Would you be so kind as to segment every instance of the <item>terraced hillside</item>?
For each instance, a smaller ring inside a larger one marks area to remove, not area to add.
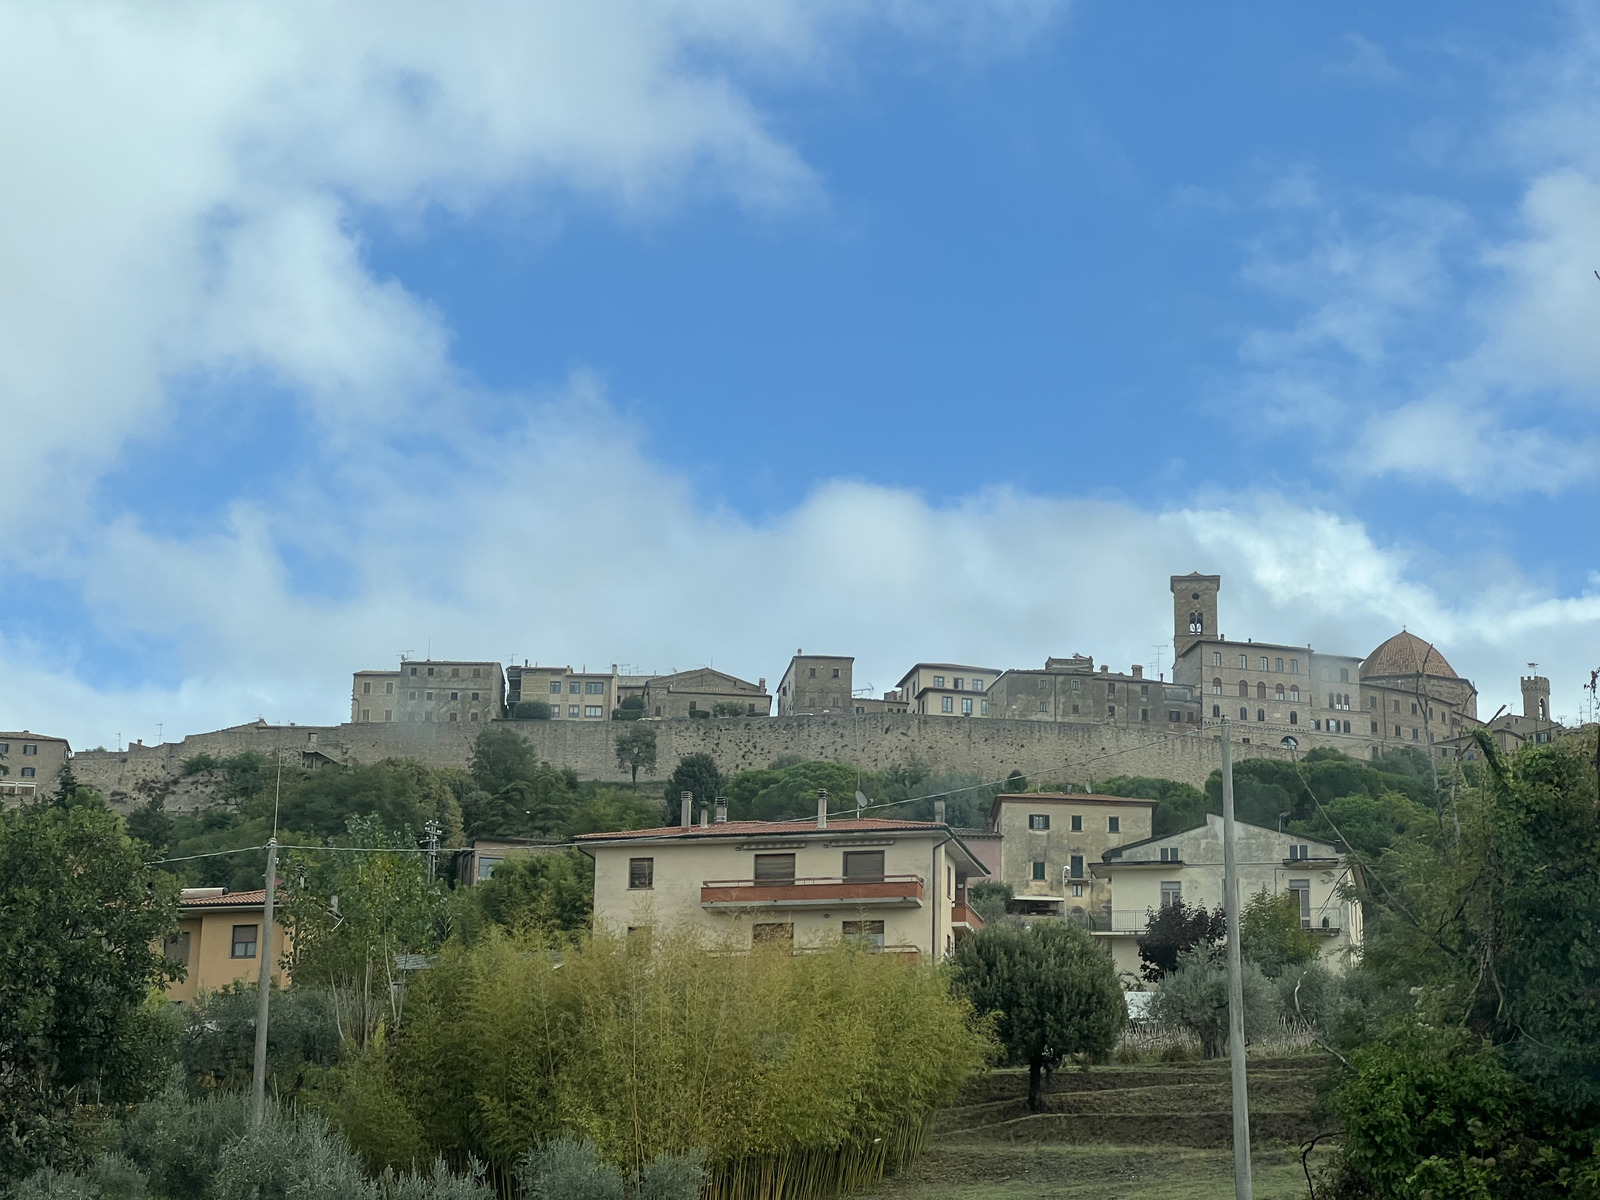
[[[1221,1200],[1232,1195],[1231,1114],[1227,1064],[1223,1062],[1098,1067],[1056,1073],[1046,1090],[1046,1111],[1034,1115],[1026,1110],[1027,1072],[999,1069],[972,1081],[958,1106],[939,1114],[927,1151],[909,1172],[872,1192],[874,1200],[1014,1200],[1057,1197],[1078,1200]],[[1313,1117],[1313,1079],[1324,1064],[1317,1058],[1254,1059],[1249,1066],[1256,1196],[1263,1200],[1304,1200],[1307,1193],[1298,1146],[1319,1129]]]

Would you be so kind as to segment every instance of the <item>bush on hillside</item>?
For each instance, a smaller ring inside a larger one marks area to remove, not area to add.
[[[1150,1016],[1161,1024],[1193,1034],[1200,1042],[1205,1058],[1218,1058],[1229,1049],[1229,1008],[1227,971],[1223,953],[1198,948],[1182,953],[1175,969],[1163,977],[1150,1002]],[[1277,1025],[1279,1013],[1276,991],[1257,965],[1247,962],[1242,963],[1244,1026],[1247,1041],[1265,1034]]]

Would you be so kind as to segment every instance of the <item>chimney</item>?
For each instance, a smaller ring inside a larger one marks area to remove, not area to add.
[[[728,819],[728,810],[726,798],[718,797],[715,803],[715,823],[726,823]]]
[[[817,828],[822,829],[827,829],[827,822],[828,794],[826,789],[819,789],[817,793]]]
[[[937,823],[944,824],[946,820],[945,800],[936,800],[934,805],[935,813],[935,820]]]
[[[687,829],[692,827],[692,804],[693,794],[689,791],[682,791],[681,796],[681,827]]]
[[[710,807],[702,806],[700,813],[700,827],[703,829],[709,828],[710,820]]]
[[[1143,679],[1143,669],[1142,665],[1133,665],[1131,668],[1131,673],[1134,679]]]
[[[758,688],[763,694],[766,690],[766,681],[765,677],[760,677],[758,680]]]
[[[1110,668],[1106,665],[1102,665],[1100,669],[1102,674],[1107,674]]]
[[[614,663],[611,666],[611,674],[615,676],[618,672],[618,664]]]

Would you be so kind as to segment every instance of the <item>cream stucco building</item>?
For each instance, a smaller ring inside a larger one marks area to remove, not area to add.
[[[180,896],[178,932],[166,938],[163,948],[168,958],[186,965],[186,977],[169,985],[165,994],[173,1001],[192,1002],[201,991],[216,991],[235,982],[256,983],[259,979],[260,932],[264,915],[265,891],[226,892],[223,888],[187,888]],[[287,981],[281,962],[293,950],[289,931],[279,921],[282,908],[275,909],[275,931],[271,952],[275,960],[272,978],[281,988]]]
[[[1107,882],[1094,876],[1091,868],[1109,848],[1151,837],[1156,801],[1094,794],[1030,793],[997,795],[990,813],[990,830],[1000,835],[1000,879],[1012,887],[1014,911],[1086,918],[1111,907]]]
[[[681,825],[645,830],[581,835],[574,840],[595,861],[594,926],[618,936],[654,931],[697,931],[714,942],[744,949],[761,942],[787,945],[798,951],[823,948],[849,938],[886,952],[905,953],[929,961],[951,951],[957,938],[981,923],[964,903],[967,880],[985,876],[984,867],[948,826],[937,823],[858,818],[777,822],[742,821],[689,824],[687,806]]]
[[[1211,813],[1203,824],[1158,838],[1151,838],[1108,849],[1094,865],[1093,874],[1107,888],[1111,907],[1088,922],[1095,935],[1110,942],[1119,972],[1137,973],[1140,963],[1136,941],[1146,928],[1151,914],[1179,899],[1185,904],[1213,908],[1222,905],[1224,876],[1221,817]],[[1236,859],[1239,875],[1241,904],[1259,892],[1296,895],[1303,925],[1322,940],[1323,957],[1342,962],[1362,944],[1361,910],[1351,888],[1353,867],[1333,844],[1240,822],[1236,824]]]

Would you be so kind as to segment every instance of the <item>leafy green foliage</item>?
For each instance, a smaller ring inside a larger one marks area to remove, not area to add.
[[[1029,1108],[1040,1108],[1040,1072],[1074,1053],[1103,1054],[1112,1048],[1127,1019],[1126,1006],[1109,950],[1070,922],[1050,920],[1027,925],[990,925],[961,940],[954,952],[954,986],[981,1014],[993,1014],[998,1038],[1008,1061],[1030,1066]]]
[[[1269,979],[1277,979],[1288,969],[1313,961],[1318,955],[1319,947],[1314,934],[1302,926],[1297,897],[1291,893],[1272,894],[1263,890],[1245,902],[1241,914],[1241,954],[1245,960],[1255,963]]]
[[[1389,754],[1375,763],[1364,762],[1329,749],[1314,749],[1296,761],[1260,758],[1245,759],[1233,764],[1236,818],[1263,827],[1276,829],[1281,815],[1288,821],[1309,822],[1318,819],[1316,803],[1357,795],[1380,801],[1387,793],[1399,793],[1431,813],[1435,807],[1430,765],[1425,757],[1410,751]],[[1221,772],[1213,771],[1206,784],[1207,812],[1221,813]]]
[[[1013,889],[1011,885],[999,880],[987,880],[969,884],[967,888],[967,898],[969,906],[973,908],[984,922],[997,921],[1006,914],[1006,905],[1013,897]]]
[[[1117,776],[1094,784],[1095,790],[1102,794],[1155,800],[1159,802],[1153,816],[1153,835],[1158,837],[1193,827],[1203,822],[1207,810],[1205,793],[1189,784],[1171,780],[1138,776]]]
[[[645,708],[643,695],[635,695],[624,698],[612,712],[611,719],[615,721],[635,721],[644,716]]]
[[[497,865],[491,878],[476,885],[469,894],[483,918],[505,929],[541,935],[554,944],[569,940],[589,927],[592,914],[594,861],[577,849],[562,853],[518,855]]]
[[[63,1145],[62,1115],[75,1095],[114,1101],[137,1099],[157,1073],[166,1048],[158,1011],[145,1004],[147,994],[178,973],[155,946],[176,924],[176,885],[145,867],[139,847],[126,836],[116,815],[97,803],[66,807],[44,802],[0,814],[0,1022],[0,1179],[13,1179],[50,1159]]]
[[[1222,909],[1208,910],[1203,906],[1187,904],[1180,899],[1151,914],[1146,930],[1137,943],[1142,964],[1141,973],[1147,982],[1157,982],[1176,969],[1182,955],[1196,948],[1211,949],[1222,943],[1226,936],[1226,919]]]
[[[749,715],[747,704],[736,701],[718,701],[713,704],[710,712],[713,717],[722,718],[735,718]]]
[[[1164,977],[1151,999],[1150,1016],[1163,1024],[1189,1032],[1199,1040],[1205,1057],[1215,1058],[1227,1051],[1229,1039],[1229,1009],[1227,972],[1224,953],[1198,946],[1181,954],[1175,968]],[[1241,976],[1244,1002],[1244,1026],[1247,1040],[1268,1031],[1280,1016],[1275,990],[1256,963],[1242,962]]]
[[[553,707],[549,702],[538,700],[523,700],[512,706],[510,715],[513,719],[522,720],[551,720],[553,715]]]
[[[527,1151],[517,1165],[516,1177],[528,1200],[700,1200],[707,1181],[700,1154],[660,1155],[629,1178],[616,1166],[600,1159],[593,1142],[562,1136],[544,1146]]]
[[[663,795],[664,824],[676,824],[680,816],[680,797],[682,792],[690,792],[697,804],[710,805],[716,797],[722,793],[724,778],[711,755],[701,752],[696,752],[682,757],[665,784]]]
[[[494,795],[513,782],[532,778],[541,765],[531,743],[512,727],[501,725],[490,725],[477,735],[468,771],[476,785],[487,794]]]
[[[638,772],[642,769],[653,775],[657,762],[657,732],[652,725],[635,722],[617,734],[614,740],[614,748],[618,766],[629,770],[632,782],[637,785]]]
[[[191,1089],[201,1093],[219,1090],[247,1091],[252,1076],[258,992],[255,986],[236,981],[220,991],[204,993],[183,1008],[184,1027],[179,1044],[179,1059]],[[293,1101],[307,1085],[315,1085],[322,1072],[338,1063],[341,1042],[331,991],[302,985],[271,993],[266,1082],[272,1096]]]

